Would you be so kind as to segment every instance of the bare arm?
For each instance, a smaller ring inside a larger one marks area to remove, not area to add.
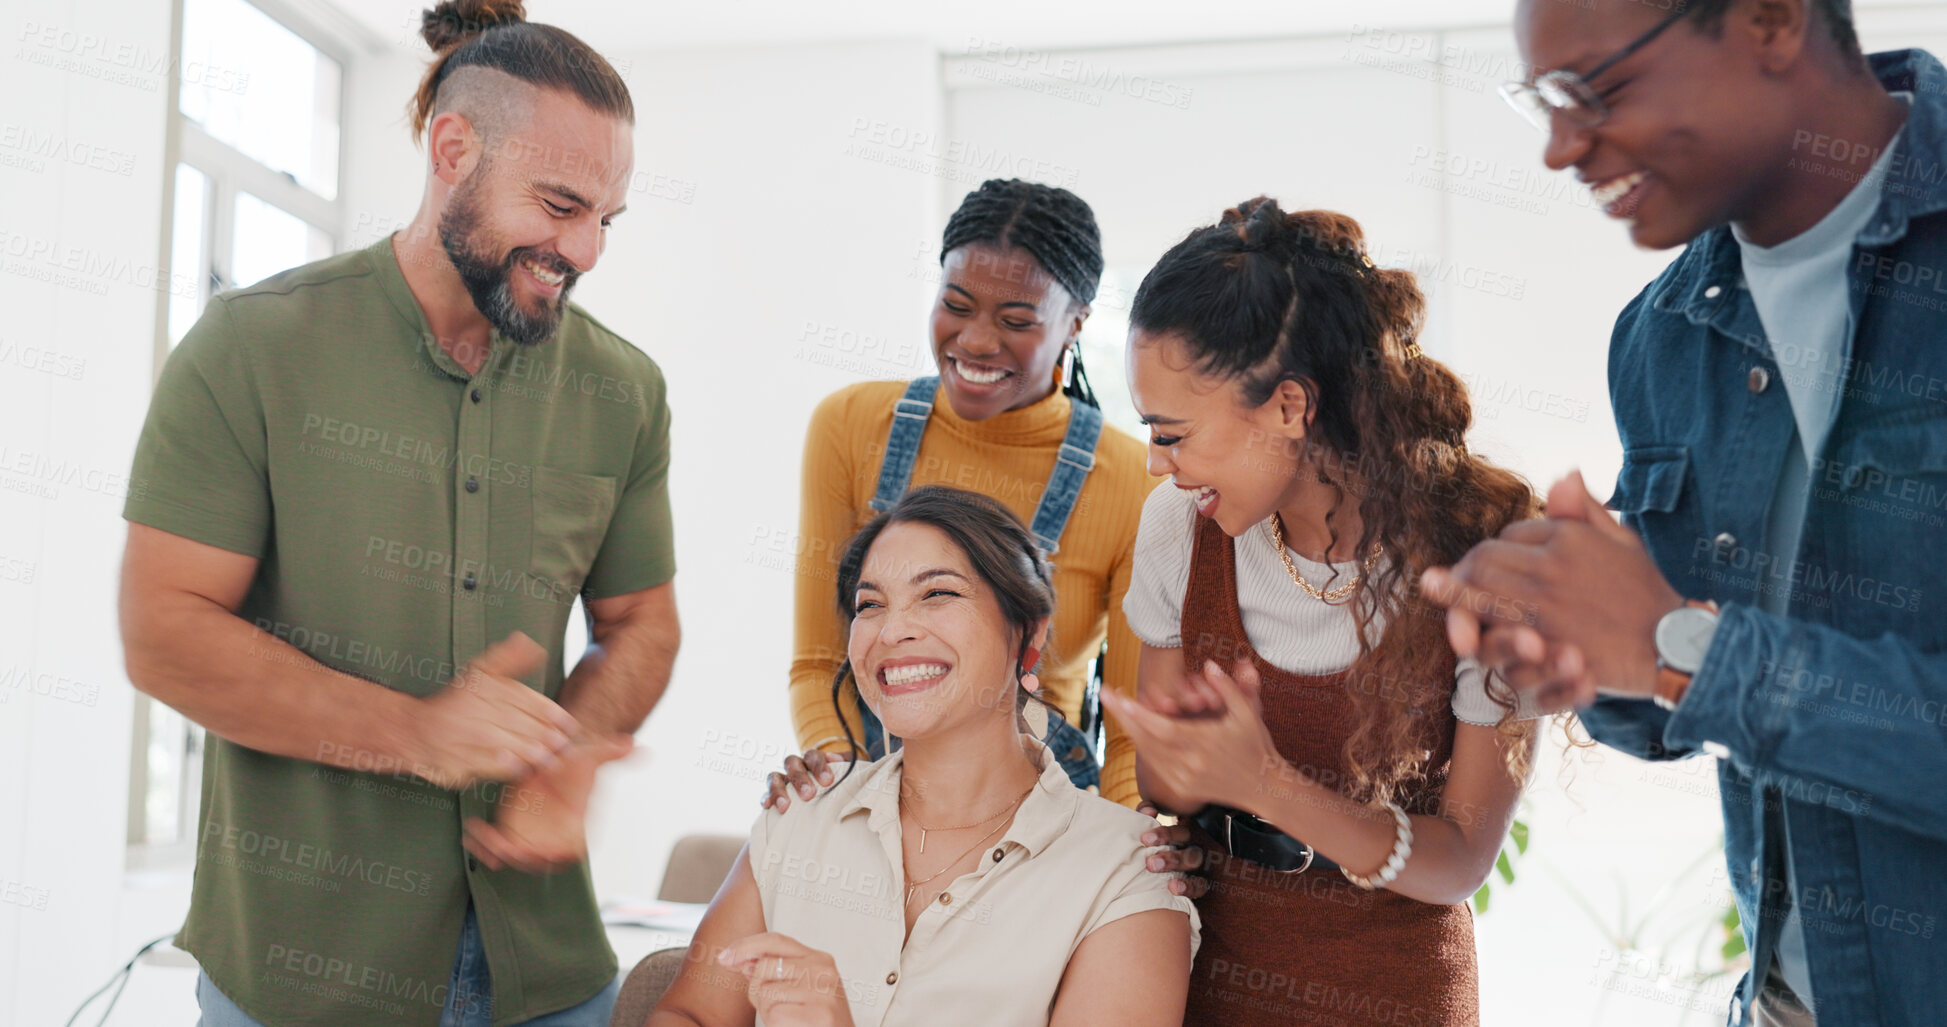
[[[765,931],[761,900],[750,864],[748,844],[735,862],[733,870],[714,897],[693,938],[682,969],[653,1011],[643,1027],[749,1027],[755,1022],[755,1010],[748,996],[748,981],[742,973],[719,964],[716,957],[731,942]]]
[[[1112,1023],[1122,1027],[1171,1027],[1182,1024],[1192,963],[1189,915],[1174,909],[1152,909],[1116,920],[1090,933],[1078,946],[1064,972],[1050,1020],[1051,1027],[1084,1027]]]
[[[561,703],[587,730],[599,734],[634,734],[666,690],[681,638],[672,581],[654,587],[585,603],[590,622],[588,648],[562,687]]]
[[[454,789],[481,778],[507,780],[549,763],[576,728],[573,717],[515,679],[537,667],[544,653],[524,636],[495,645],[436,696],[425,700],[330,668],[236,615],[258,570],[259,560],[133,522],[129,526],[118,605],[127,672],[134,685],[230,742],[272,754],[359,769],[413,773]]]
[[[1106,650],[1103,656],[1103,688],[1134,696],[1137,692],[1143,644],[1130,627],[1123,612],[1124,599],[1130,587],[1134,554],[1126,551],[1117,560],[1110,578],[1107,612]],[[1140,800],[1135,748],[1116,721],[1105,719],[1100,793],[1113,801],[1135,808]]]
[[[1453,904],[1469,899],[1492,870],[1524,783],[1511,777],[1503,761],[1504,743],[1494,728],[1460,723],[1456,730],[1451,768],[1439,816],[1411,816],[1412,852],[1402,871],[1386,889],[1410,898],[1434,904]],[[1263,800],[1246,808],[1290,834],[1314,845],[1318,851],[1356,873],[1373,874],[1386,862],[1394,844],[1396,827],[1390,815],[1372,811],[1308,779],[1289,766],[1263,781]],[[1533,736],[1518,743],[1533,748]]]

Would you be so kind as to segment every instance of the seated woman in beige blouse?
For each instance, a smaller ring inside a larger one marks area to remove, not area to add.
[[[1024,729],[1033,676],[1053,609],[1052,573],[1028,531],[1009,510],[983,495],[937,486],[917,488],[855,535],[838,567],[838,597],[849,628],[848,662],[839,677],[855,674],[861,695],[903,747],[880,761],[856,765],[818,797],[760,815],[744,852],[701,923],[682,972],[648,1019],[648,1027],[751,1025],[1117,1024],[1121,1027],[1181,1024],[1198,927],[1192,903],[1168,890],[1168,875],[1146,872],[1148,817],[1074,787],[1050,753]]]

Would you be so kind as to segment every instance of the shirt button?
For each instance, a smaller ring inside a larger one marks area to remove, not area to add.
[[[992,852],[992,858],[994,862],[1000,862],[1004,857],[1004,848],[998,848]]]
[[[476,388],[471,391],[470,396],[471,401],[476,404],[482,401],[482,393],[480,389]]]
[[[466,491],[470,493],[477,493],[479,489],[479,484],[476,477],[470,476],[465,485]]]
[[[463,581],[463,587],[470,591],[476,589],[476,581],[473,571],[468,571]]]
[[[1713,540],[1713,544],[1720,555],[1728,556],[1737,546],[1737,539],[1730,532],[1720,532]]]
[[[1719,296],[1722,292],[1721,286],[1713,285],[1705,289],[1703,295],[1707,298],[1713,299]]]
[[[891,985],[896,984],[898,977],[897,971],[895,971],[889,973],[886,977],[886,984]]]
[[[466,860],[468,871],[477,872],[481,869],[481,865],[475,857],[469,855]]]
[[[1747,382],[1749,391],[1755,394],[1762,393],[1767,389],[1771,379],[1769,372],[1763,366],[1754,366],[1749,373]]]
[[[1705,740],[1700,747],[1705,754],[1722,759],[1729,758],[1731,754],[1727,746],[1715,741]]]
[[[938,898],[939,903],[944,906],[950,904],[952,900],[950,893],[942,892]]]

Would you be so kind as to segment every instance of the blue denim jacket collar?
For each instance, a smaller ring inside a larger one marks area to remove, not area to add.
[[[1904,238],[1911,219],[1947,210],[1947,105],[1932,98],[1947,97],[1947,68],[1925,51],[1914,49],[1873,54],[1868,58],[1877,80],[1890,92],[1912,92],[1917,99],[1895,144],[1893,159],[1876,213],[1856,242],[1863,247],[1881,247]],[[1742,275],[1741,253],[1728,225],[1710,230],[1694,240],[1674,264],[1669,275],[1652,287],[1648,299],[1655,310],[1683,314],[1694,324],[1707,324],[1750,348],[1770,355],[1761,332],[1748,331],[1738,320],[1739,305],[1735,302]]]

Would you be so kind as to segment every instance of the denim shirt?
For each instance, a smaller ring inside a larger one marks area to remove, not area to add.
[[[1729,876],[1756,971],[1740,986],[1739,1023],[1770,964],[1788,906],[1800,910],[1819,1022],[1836,1026],[1933,1024],[1947,1014],[1947,595],[1947,69],[1923,50],[1872,55],[1872,70],[1887,89],[1915,94],[1876,213],[1855,241],[1847,273],[1852,318],[1841,361],[1824,384],[1841,394],[1833,428],[1811,461],[1810,488],[1796,560],[1788,564],[1765,557],[1768,507],[1796,427],[1778,370],[1797,354],[1774,352],[1742,278],[1740,252],[1727,225],[1700,235],[1618,318],[1609,354],[1610,388],[1625,456],[1610,504],[1640,534],[1668,582],[1685,596],[1721,604],[1719,627],[1687,695],[1673,713],[1642,700],[1600,699],[1582,715],[1595,738],[1645,759],[1717,754]],[[1791,155],[1801,173],[1858,176],[1872,158],[1833,161],[1834,142],[1807,139]],[[1764,614],[1757,599],[1765,589],[1786,590],[1786,615]],[[1787,860],[1796,878],[1797,894],[1787,895]]]

